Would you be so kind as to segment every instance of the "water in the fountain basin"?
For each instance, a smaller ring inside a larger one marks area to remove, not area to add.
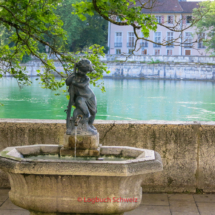
[[[25,158],[33,160],[69,160],[86,161],[95,161],[99,158],[97,157],[69,157],[71,156],[60,157],[57,155],[39,155],[37,156],[25,156]],[[133,158],[118,157],[112,156],[100,156],[98,161],[124,161],[132,159],[135,159]]]

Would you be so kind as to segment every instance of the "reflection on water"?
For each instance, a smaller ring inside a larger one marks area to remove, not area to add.
[[[106,92],[102,93],[99,89],[92,87],[97,97],[98,108],[97,119],[108,120],[156,120],[205,121],[215,121],[215,83],[211,82],[153,80],[116,80],[104,79]],[[37,81],[32,77],[33,85],[20,90],[15,80],[11,78],[0,79],[0,103],[4,103],[4,107],[0,107],[0,118],[13,118],[46,119],[65,119],[66,117],[65,111],[68,102],[64,95],[59,96],[55,96],[55,92],[48,90],[41,89]]]

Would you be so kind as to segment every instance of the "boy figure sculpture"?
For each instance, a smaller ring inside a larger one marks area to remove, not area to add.
[[[90,79],[86,74],[93,71],[92,62],[86,59],[83,59],[76,63],[74,69],[74,73],[69,76],[66,80],[66,85],[69,86],[69,90],[70,98],[67,111],[67,129],[66,134],[70,136],[73,132],[76,125],[78,128],[78,133],[84,135],[93,135],[97,134],[97,130],[93,125],[97,111],[97,104],[95,95],[89,87],[89,83]],[[73,113],[73,118],[71,118],[71,111],[72,105],[76,107]]]

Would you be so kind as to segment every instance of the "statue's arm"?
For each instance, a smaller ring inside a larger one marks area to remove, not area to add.
[[[66,80],[66,85],[68,86],[72,84],[72,81],[75,75],[74,73],[70,75]]]
[[[76,83],[78,82],[73,82],[73,85],[79,87],[84,88],[89,85],[89,82],[90,80],[88,76],[84,82]]]

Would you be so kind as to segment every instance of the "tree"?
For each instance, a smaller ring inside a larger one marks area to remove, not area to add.
[[[18,0],[20,1],[12,0],[0,0],[0,18],[1,28],[8,32],[11,36],[7,40],[7,41],[0,46],[0,60],[1,62],[0,77],[7,73],[11,74],[15,78],[16,78],[20,86],[30,84],[30,81],[24,70],[20,65],[24,56],[31,55],[39,59],[44,64],[44,72],[38,71],[43,87],[49,89],[56,90],[64,86],[65,79],[73,70],[74,64],[81,58],[75,53],[66,52],[67,36],[67,32],[62,28],[63,23],[55,12],[58,5],[63,2],[59,0]],[[108,73],[107,68],[104,63],[100,62],[99,57],[100,55],[104,55],[103,50],[105,48],[95,45],[91,47],[92,51],[91,53],[85,52],[84,57],[92,61],[92,62],[95,67],[95,72],[89,74],[92,83],[96,86],[96,81],[101,78],[104,71]],[[64,72],[58,72],[55,67],[54,60],[48,58],[47,54],[41,53],[40,50],[41,46],[47,46],[51,49],[51,54],[61,63],[64,69]],[[54,72],[63,78],[59,81],[55,80]],[[99,86],[104,90],[102,85]]]
[[[63,22],[65,24],[61,27],[66,31],[67,31],[67,43],[65,49],[67,51],[74,51],[72,50],[71,49],[72,43],[77,39],[79,38],[82,27],[84,27],[84,25],[78,17],[72,14],[73,9],[72,4],[79,2],[81,1],[79,0],[65,0],[58,4],[58,5],[55,12],[60,18]]]
[[[108,22],[96,13],[95,15],[91,16],[87,15],[85,21],[81,21],[77,15],[71,13],[75,11],[71,4],[78,3],[82,0],[63,0],[57,7],[56,14],[60,17],[64,24],[63,27],[64,30],[67,31],[67,41],[66,50],[69,51],[75,52],[76,51],[81,51],[85,48],[89,48],[92,44],[97,44],[106,48],[107,44],[107,34]]]
[[[0,27],[9,32],[11,35],[6,44],[1,44],[0,49],[0,59],[1,63],[0,78],[6,73],[11,74],[17,80],[20,85],[25,84],[30,84],[28,77],[20,64],[24,56],[31,55],[39,59],[44,64],[44,72],[38,71],[43,87],[49,89],[56,90],[64,86],[65,78],[72,72],[75,62],[79,61],[79,53],[74,53],[68,52],[68,40],[73,35],[67,35],[67,33],[63,28],[63,23],[60,18],[56,13],[57,7],[69,2],[69,0],[0,0]],[[137,31],[142,30],[144,37],[148,36],[150,30],[156,30],[158,24],[167,28],[171,31],[182,32],[188,28],[180,29],[178,28],[180,21],[177,21],[175,26],[171,27],[158,23],[154,15],[141,13],[143,9],[151,10],[155,6],[164,0],[88,0],[73,3],[74,14],[78,15],[84,22],[88,16],[93,16],[99,14],[100,17],[117,25],[132,25],[136,36],[136,42],[141,39],[147,39],[139,37]],[[92,83],[96,85],[96,81],[101,78],[104,72],[108,72],[106,65],[99,60],[99,55],[104,55],[104,48],[97,45],[91,47],[93,53],[83,52],[84,57],[90,59],[95,66],[95,72],[89,74]],[[39,51],[43,46],[48,46],[52,55],[62,64],[65,72],[58,72],[55,67],[53,59],[49,59],[47,55]],[[200,10],[198,19],[194,20],[190,26],[193,26],[203,15]],[[55,80],[54,72],[63,78],[59,81]],[[155,44],[162,45],[168,45],[169,41],[164,42]],[[123,22],[118,22],[116,18],[118,16]],[[100,86],[104,91],[104,86]],[[171,42],[177,41],[176,38]],[[149,41],[154,43],[154,41]]]
[[[88,16],[87,20],[84,22],[82,22],[86,25],[81,29],[80,33],[79,38],[73,41],[71,49],[73,51],[84,50],[82,49],[87,48],[90,46],[94,44],[97,44],[105,47],[104,51],[106,52],[107,51],[107,47],[108,27],[108,22],[102,18],[102,17],[97,14],[93,16]]]
[[[207,2],[203,2],[199,5],[201,6],[202,13],[205,13],[205,16],[201,19],[196,24],[197,29],[196,32],[199,36],[199,42],[202,42],[207,47],[207,51],[213,51],[211,52],[215,53],[215,18],[214,20],[215,14],[215,2],[213,1],[205,1]],[[194,10],[194,12],[193,12],[195,17],[199,18],[199,15],[198,11]],[[201,36],[202,34],[204,36]]]

